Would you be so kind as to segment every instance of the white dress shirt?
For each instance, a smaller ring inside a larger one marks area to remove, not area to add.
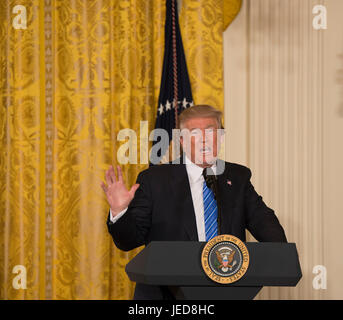
[[[204,178],[202,174],[203,168],[195,164],[189,160],[186,156],[185,158],[186,169],[188,176],[191,192],[195,214],[198,237],[198,241],[206,241],[205,227],[204,216],[203,193],[203,188]],[[127,209],[127,208],[114,217],[112,216],[112,212],[110,212],[110,219],[112,223],[115,223],[118,219],[124,215]],[[216,175],[216,165],[214,164],[211,168]]]

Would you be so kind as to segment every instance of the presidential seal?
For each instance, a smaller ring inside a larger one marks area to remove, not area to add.
[[[227,284],[235,282],[241,278],[247,271],[249,264],[249,253],[244,243],[236,237],[231,235],[219,235],[210,240],[203,249],[201,257],[201,261],[203,269],[207,276],[214,281],[223,284]]]

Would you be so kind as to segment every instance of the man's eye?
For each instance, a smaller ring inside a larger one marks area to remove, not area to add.
[[[191,135],[194,136],[198,136],[200,133],[201,132],[197,130],[193,130],[192,132],[191,130]]]

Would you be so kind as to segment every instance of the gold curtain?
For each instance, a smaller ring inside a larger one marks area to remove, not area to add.
[[[132,297],[134,284],[129,281],[124,269],[125,265],[140,249],[127,253],[116,249],[107,231],[106,222],[108,207],[100,183],[108,166],[117,163],[117,133],[124,128],[131,128],[139,134],[141,120],[148,121],[149,130],[153,129],[160,84],[164,37],[165,1],[115,0],[0,0],[0,261],[0,299],[127,299]],[[224,27],[223,2],[216,0],[183,0],[180,15],[180,23],[195,103],[209,103],[223,110],[222,31]],[[12,22],[17,14],[12,11],[16,5],[25,6],[27,14],[27,29],[15,29]],[[146,164],[122,166],[128,187],[133,184],[139,171],[146,168]],[[26,289],[15,289],[12,282],[16,275],[14,267],[20,265],[26,268]]]

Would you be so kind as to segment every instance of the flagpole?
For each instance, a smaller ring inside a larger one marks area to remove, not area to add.
[[[171,0],[172,2],[172,36],[173,56],[173,74],[174,94],[174,102],[175,122],[175,128],[179,128],[178,117],[178,84],[177,63],[177,57],[176,36],[176,15],[175,0]]]

